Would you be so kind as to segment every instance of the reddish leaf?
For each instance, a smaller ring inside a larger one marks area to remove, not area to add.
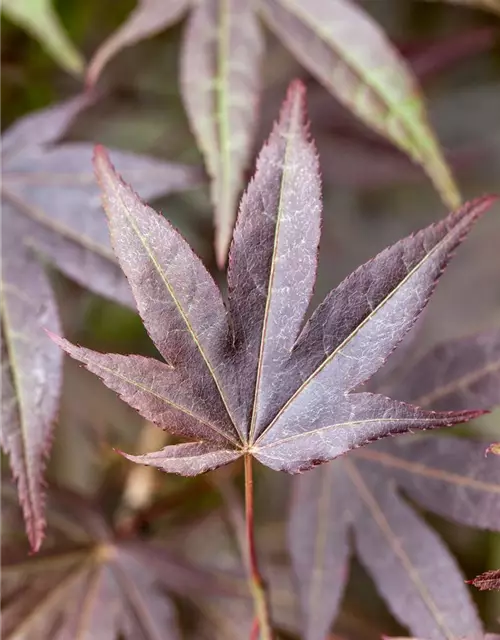
[[[476,587],[481,591],[490,590],[500,590],[500,570],[491,570],[483,573],[479,575],[472,580],[466,582],[469,584],[471,584]]]
[[[202,594],[209,589],[216,595],[224,594],[224,580],[211,572],[187,564],[165,548],[151,540],[121,539],[109,528],[102,514],[78,495],[60,490],[50,492],[48,507],[49,534],[46,548],[35,557],[27,558],[25,549],[16,544],[8,544],[2,548],[2,637],[47,640],[67,638],[96,638],[134,640],[178,640],[181,636],[173,603],[166,593],[186,595]],[[6,494],[3,486],[2,523],[9,510],[13,496]]]
[[[138,0],[138,5],[130,15],[125,23],[102,44],[94,55],[88,67],[87,74],[87,84],[91,86],[96,83],[104,68],[111,58],[123,49],[151,36],[155,35],[180,19],[189,6],[189,0]]]
[[[292,563],[297,579],[297,587],[303,610],[303,636],[305,640],[324,640],[337,613],[348,573],[349,557],[348,533],[354,515],[352,507],[353,503],[349,484],[344,481],[342,465],[330,464],[323,468],[315,470],[300,477],[300,481],[295,483],[288,533]]]
[[[46,328],[59,333],[61,329],[54,298],[40,256],[51,262],[81,285],[125,304],[134,305],[128,284],[119,269],[109,243],[108,231],[99,206],[98,191],[89,168],[92,148],[88,143],[51,144],[61,137],[71,121],[88,102],[86,97],[79,97],[23,118],[4,134],[2,155],[3,163],[2,190],[3,218],[3,269],[2,276],[4,296],[2,307],[3,359],[4,384],[2,394],[3,419],[2,446],[9,455],[14,475],[18,482],[20,498],[24,508],[27,530],[33,549],[37,550],[41,544],[44,526],[42,481],[45,457],[50,448],[52,426],[58,407],[62,360],[57,350],[41,329]],[[154,159],[118,151],[115,155],[120,168],[131,178],[146,197],[153,197],[172,190],[189,188],[198,178],[194,169],[162,162]]]
[[[294,473],[327,461],[372,440],[416,429],[434,428],[466,421],[482,413],[477,411],[431,412],[375,394],[355,393],[355,387],[374,374],[417,319],[451,255],[492,199],[484,198],[468,204],[442,221],[391,247],[359,269],[326,298],[297,338],[314,284],[320,208],[317,163],[305,125],[303,87],[293,83],[278,123],[258,160],[256,174],[242,202],[229,264],[230,310],[228,315],[215,283],[182,238],[164,218],[142,203],[132,190],[119,179],[102,148],[96,151],[95,168],[101,185],[115,252],[131,285],[142,319],[167,365],[143,358],[99,354],[61,342],[62,347],[96,373],[147,418],[167,429],[199,441],[194,445],[181,445],[139,458],[142,462],[189,475],[215,467],[248,453],[272,468]]]
[[[214,469],[237,459],[241,455],[239,451],[234,449],[221,449],[220,445],[216,445],[200,442],[198,443],[187,443],[165,447],[159,451],[142,455],[135,455],[125,454],[125,457],[134,462],[157,467],[167,472],[174,473],[180,473],[186,476],[194,476]]]
[[[351,520],[354,525],[361,557],[396,617],[419,637],[446,640],[452,636],[482,638],[476,613],[463,586],[462,577],[442,543],[394,490],[398,487],[425,508],[466,525],[500,531],[500,487],[497,461],[493,458],[485,460],[483,443],[448,437],[387,441],[356,451],[347,461],[339,460],[297,479],[294,491],[302,500],[292,502],[292,517],[289,528],[292,557],[300,582],[307,585],[313,575],[324,587],[323,597],[309,599],[302,593],[304,620],[313,619],[323,626],[312,627],[305,636],[306,640],[323,637],[335,617],[335,603],[330,604],[326,595],[331,588],[328,572],[323,571],[326,562],[333,567],[343,565],[347,552],[342,545],[326,544],[323,553],[311,560],[310,551],[329,531],[336,541],[338,526],[346,537]],[[415,366],[402,369],[407,372],[398,378],[393,367],[389,372],[400,397],[411,399],[420,395],[421,386],[410,383],[417,380],[428,389],[434,385],[447,389],[447,405],[459,410],[471,400],[486,408],[500,402],[500,371],[492,368],[483,379],[484,387],[475,384],[474,371],[483,370],[486,363],[494,362],[499,332],[493,331],[476,336],[450,341],[434,349]],[[327,515],[318,521],[311,514],[318,510],[324,495],[330,497],[331,510],[321,509]],[[381,376],[377,376],[379,387],[391,389]],[[342,579],[337,577],[336,587],[346,582],[347,571]],[[310,619],[313,603],[318,609]],[[335,591],[336,600],[343,592]]]
[[[349,479],[353,484],[363,505],[355,522],[356,544],[361,561],[371,574],[380,592],[397,618],[421,636],[433,639],[459,637],[464,636],[479,640],[482,636],[481,624],[470,597],[464,588],[459,569],[454,559],[438,537],[397,494],[387,483],[386,479],[369,472],[364,472],[347,461],[345,466]]]
[[[415,74],[422,83],[445,71],[465,59],[491,49],[494,45],[498,35],[498,30],[491,27],[481,28],[473,27],[423,45],[412,47],[402,48]]]
[[[228,276],[230,312],[243,366],[249,371],[241,381],[242,396],[247,405],[245,418],[251,422],[246,434],[252,442],[260,435],[270,414],[274,411],[273,400],[287,380],[286,366],[303,322],[310,300],[315,282],[321,217],[321,190],[318,161],[313,144],[310,140],[305,121],[305,91],[297,84],[290,89],[289,96],[282,109],[279,123],[275,126],[257,161],[256,174],[242,200],[230,254]]]
[[[10,206],[3,204],[3,223],[9,222],[10,242],[3,242],[2,279],[3,296],[2,303],[2,414],[1,447],[8,454],[13,475],[16,480],[25,519],[27,532],[33,551],[38,550],[41,544],[45,525],[43,479],[45,460],[51,445],[52,426],[57,412],[62,374],[62,360],[56,347],[43,332],[44,325],[56,331],[61,330],[58,312],[49,281],[42,265],[31,247],[24,244],[15,227],[16,219],[10,217]]]
[[[471,406],[489,408],[500,403],[500,330],[496,329],[488,332],[448,341],[436,347],[428,353],[403,376],[392,384],[391,395],[426,408],[440,409],[453,407],[457,411]]]

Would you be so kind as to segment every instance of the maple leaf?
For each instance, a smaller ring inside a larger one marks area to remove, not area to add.
[[[2,637],[7,640],[37,638],[44,640],[68,638],[122,638],[126,640],[179,640],[182,635],[171,595],[197,599],[207,592],[223,601],[225,597],[239,591],[240,599],[250,601],[244,578],[237,579],[228,572],[213,571],[194,565],[153,539],[121,538],[108,523],[102,512],[86,499],[66,489],[51,489],[48,498],[48,530],[46,548],[34,557],[26,558],[26,549],[17,538],[18,526],[15,509],[15,492],[7,481],[2,486],[3,559],[2,572]]]
[[[476,587],[481,591],[488,590],[500,590],[500,570],[489,570],[479,575],[472,580],[466,582],[469,584],[471,584]]]
[[[460,194],[427,119],[426,111],[417,81],[402,57],[373,19],[352,0],[310,1],[306,3],[296,0],[263,0],[256,5],[246,0],[201,0],[195,3],[184,0],[163,3],[158,0],[142,0],[121,28],[100,46],[88,68],[87,83],[95,84],[106,63],[123,48],[155,34],[177,21],[186,11],[191,10],[185,27],[181,58],[181,84],[186,110],[212,180],[212,199],[215,207],[216,253],[219,266],[224,266],[235,216],[237,198],[241,188],[252,145],[252,135],[259,90],[259,76],[263,42],[257,13],[308,71],[367,126],[386,138],[426,171],[446,204],[456,208],[460,202]]]
[[[398,488],[425,508],[457,522],[483,529],[500,530],[500,487],[497,460],[484,460],[484,444],[457,438],[448,437],[387,441],[353,453],[348,459],[336,461],[295,480],[289,531],[289,543],[303,611],[304,640],[317,640],[324,638],[335,617],[347,578],[350,549],[348,532],[354,530],[357,553],[395,616],[417,636],[434,640],[446,640],[457,637],[483,638],[480,621],[455,560],[439,538],[401,496]],[[422,407],[452,407],[459,410],[470,402],[477,406],[489,407],[500,403],[500,330],[493,330],[478,335],[452,340],[437,346],[405,370],[405,361],[398,355],[402,375],[392,366],[388,369],[392,383],[387,385],[381,377],[371,388],[392,389],[395,396],[418,403]],[[409,345],[404,346],[407,360]]]
[[[93,144],[77,142],[52,144],[61,137],[71,121],[88,103],[88,97],[80,96],[66,102],[27,116],[12,126],[3,136],[2,155],[3,170],[1,191],[3,215],[2,316],[2,446],[9,455],[13,473],[17,480],[28,533],[33,549],[39,549],[43,535],[43,496],[41,488],[45,457],[50,447],[52,425],[58,406],[62,366],[61,353],[42,331],[44,327],[60,333],[61,329],[56,302],[42,261],[48,261],[73,280],[97,293],[133,307],[134,303],[127,283],[117,264],[109,243],[109,234],[100,209],[98,190],[89,169]],[[144,156],[118,151],[114,154],[118,165],[136,184],[142,194],[148,199],[173,190],[187,189],[200,179],[196,169],[164,162]]]
[[[220,466],[249,454],[273,469],[297,473],[373,440],[417,429],[434,428],[466,421],[483,413],[477,411],[431,412],[375,394],[353,391],[382,365],[424,308],[444,267],[479,215],[490,205],[491,198],[479,199],[424,230],[392,246],[352,274],[328,295],[303,327],[315,279],[321,212],[318,161],[305,124],[304,88],[299,82],[291,86],[278,123],[258,158],[256,174],[242,200],[229,258],[227,312],[216,284],[183,239],[164,218],[143,203],[117,175],[102,147],[96,150],[95,165],[115,251],[132,288],[143,322],[165,362],[133,355],[101,354],[54,336],[54,340],[146,418],[175,435],[194,440],[140,456],[126,455],[132,461],[191,476]]]

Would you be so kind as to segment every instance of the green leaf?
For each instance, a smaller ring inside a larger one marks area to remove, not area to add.
[[[427,172],[446,205],[455,209],[460,203],[460,194],[427,119],[426,111],[418,85],[410,69],[376,23],[368,15],[349,0],[313,0],[306,3],[299,0],[264,0],[261,5],[267,23],[301,63],[336,97],[371,128],[387,138],[406,153]]]
[[[5,15],[13,22],[39,41],[44,48],[62,68],[71,73],[77,75],[82,73],[84,66],[84,61],[81,55],[69,39],[52,5],[51,0],[4,0],[2,9]]]

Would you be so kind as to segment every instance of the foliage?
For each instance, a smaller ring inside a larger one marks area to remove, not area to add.
[[[98,194],[91,171],[92,144],[84,143],[66,143],[50,146],[62,136],[73,117],[89,102],[84,96],[77,98],[22,119],[6,132],[2,141],[3,181],[1,187],[4,230],[3,238],[2,373],[2,447],[9,454],[14,475],[17,479],[30,539],[34,550],[40,547],[43,531],[43,496],[41,490],[44,462],[51,440],[52,424],[58,408],[62,369],[61,353],[44,334],[43,329],[60,330],[60,321],[56,303],[43,262],[48,261],[71,278],[99,294],[133,307],[132,297],[113,256],[105,223],[98,207]],[[161,194],[192,187],[200,177],[195,169],[116,150],[116,164],[132,178],[145,197],[156,197]]]
[[[76,49],[66,34],[54,9],[51,0],[3,0],[2,10],[9,18],[37,38],[58,63],[62,67],[67,71],[74,74],[81,74],[84,69],[84,61],[81,55]]]
[[[2,475],[2,632],[7,639],[52,638],[252,640],[371,640],[412,635],[423,640],[496,640],[500,510],[497,413],[449,433],[421,432],[472,420],[500,404],[500,333],[498,327],[498,215],[476,222],[496,199],[489,195],[500,167],[500,141],[494,131],[498,109],[496,0],[397,3],[217,0],[139,0],[126,19],[131,3],[4,2],[2,26],[3,106],[8,127],[2,138],[2,445],[15,482]],[[72,75],[60,71],[14,24],[40,40]],[[454,212],[436,220],[432,181]],[[474,229],[443,279],[443,271],[474,225]],[[84,58],[88,59],[85,88],[77,86]],[[458,207],[458,191],[448,166],[459,179],[465,203]],[[292,83],[277,122],[268,135],[291,78]],[[62,347],[85,367],[63,359]],[[429,100],[429,121],[419,86]],[[215,255],[210,229],[215,218]],[[311,122],[306,117],[305,85]]]
[[[447,205],[455,208],[460,202],[460,195],[429,125],[417,83],[404,61],[374,21],[351,0],[317,1],[305,4],[296,0],[264,0],[260,2],[213,0],[204,0],[192,4],[187,0],[176,0],[159,10],[158,0],[143,0],[122,27],[100,47],[89,67],[88,82],[93,85],[109,59],[121,49],[159,31],[177,21],[186,10],[192,9],[186,28],[181,59],[181,78],[183,94],[191,124],[204,155],[208,171],[212,178],[212,198],[215,208],[217,258],[220,266],[224,266],[235,214],[236,203],[252,143],[251,128],[255,118],[262,45],[262,37],[257,19],[257,12],[304,66],[335,96],[370,127],[387,138],[426,170]]]
[[[3,609],[3,628],[6,638],[64,638],[114,637],[177,640],[181,637],[177,614],[173,603],[167,593],[195,598],[210,588],[214,597],[227,598],[234,588],[245,598],[245,587],[238,584],[239,576],[230,572],[215,573],[201,567],[192,566],[157,542],[131,538],[114,529],[98,506],[69,491],[60,488],[51,492],[48,507],[51,534],[42,551],[32,560],[26,560],[26,549],[14,540],[9,542],[9,533],[15,532],[14,527],[4,534],[7,541],[3,548],[5,562],[2,573]],[[15,521],[14,495],[7,483],[3,493],[4,511]]]
[[[166,364],[136,356],[100,354],[53,337],[71,356],[79,360],[146,418],[177,436],[195,440],[129,459],[190,477],[216,468],[248,454],[271,468],[297,474],[368,442],[411,430],[449,426],[479,416],[478,411],[430,412],[374,394],[351,392],[376,372],[413,324],[427,302],[454,249],[461,243],[475,220],[492,202],[487,198],[470,203],[447,218],[388,249],[348,277],[323,302],[302,329],[314,282],[321,210],[317,160],[305,126],[304,87],[295,83],[290,89],[279,120],[257,162],[256,174],[242,200],[230,255],[228,273],[228,317],[215,283],[183,240],[167,221],[143,204],[115,172],[102,148],[96,149],[95,168],[109,222],[113,246],[135,296],[140,315]]]
[[[439,538],[403,498],[400,491],[429,510],[466,525],[500,531],[500,491],[498,483],[498,463],[493,457],[484,461],[484,444],[452,437],[422,439],[406,438],[377,444],[297,479],[289,530],[290,548],[304,611],[304,637],[311,640],[324,637],[334,618],[348,574],[346,567],[350,554],[349,529],[354,529],[356,551],[396,617],[416,635],[423,638],[474,637],[481,633],[481,625],[456,563]],[[392,381],[380,377],[372,386],[423,407],[452,407],[458,410],[465,406],[493,406],[500,403],[500,331],[496,331],[443,343],[403,372],[396,366],[391,375]]]

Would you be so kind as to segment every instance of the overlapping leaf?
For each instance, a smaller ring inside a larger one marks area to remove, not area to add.
[[[127,22],[99,48],[88,70],[87,81],[94,85],[107,61],[124,47],[156,33],[178,19],[190,3],[191,13],[186,26],[181,62],[181,83],[186,109],[212,181],[212,199],[215,206],[216,252],[219,265],[224,266],[234,220],[237,198],[242,186],[243,172],[248,161],[256,115],[262,40],[255,12],[257,3],[240,0],[179,0],[161,5],[157,0],[142,0]],[[459,206],[460,195],[427,119],[424,103],[419,94],[418,84],[411,71],[374,21],[350,0],[304,3],[299,0],[266,0],[259,3],[264,19],[296,57],[334,95],[367,125],[389,140],[423,167],[434,183],[445,203],[451,207]]]
[[[101,45],[89,65],[87,72],[87,81],[91,86],[96,82],[107,62],[122,49],[160,32],[181,18],[182,14],[186,11],[189,5],[189,0],[139,0],[138,4],[125,23]]]
[[[499,0],[440,0],[447,2],[451,4],[461,5],[473,8],[487,10],[496,13],[500,15],[500,4]]]
[[[16,518],[12,519],[12,503],[16,495],[6,485],[3,489],[2,514],[4,545],[2,549],[2,637],[11,640],[31,639],[50,640],[66,638],[88,640],[96,638],[142,640],[178,640],[181,636],[175,608],[167,593],[192,597],[209,591],[220,598],[229,592],[230,578],[193,566],[152,540],[124,539],[117,537],[98,510],[79,496],[64,490],[54,490],[49,494],[48,513],[49,528],[46,548],[35,557],[28,558],[25,546],[9,535],[17,533]],[[244,582],[243,593],[247,598]]]
[[[85,143],[52,144],[62,135],[72,119],[86,104],[86,98],[79,97],[29,116],[16,123],[3,137],[2,163],[3,257],[2,282],[3,292],[2,309],[3,377],[2,402],[3,412],[2,446],[9,455],[14,475],[18,481],[20,498],[24,507],[28,532],[33,548],[40,547],[43,529],[43,499],[41,487],[45,455],[49,449],[51,428],[57,409],[61,376],[61,353],[43,332],[44,328],[60,333],[60,323],[55,302],[42,261],[48,261],[83,286],[124,304],[134,305],[128,285],[119,268],[110,246],[108,232],[100,207],[98,192],[90,169],[92,145]],[[199,177],[194,169],[162,162],[148,157],[117,151],[115,155],[117,162],[145,197],[151,198],[166,192],[190,187]]]
[[[280,118],[258,160],[256,173],[242,201],[230,254],[228,274],[229,308],[227,312],[215,283],[186,243],[164,218],[145,205],[117,175],[101,147],[96,151],[95,166],[116,254],[132,288],[143,321],[165,362],[134,356],[100,354],[54,338],[70,355],[81,361],[146,418],[178,436],[195,441],[129,459],[189,476],[215,468],[244,455],[251,455],[273,469],[295,473],[331,459],[372,440],[417,429],[434,428],[468,420],[482,412],[432,412],[376,394],[354,392],[386,359],[419,316],[451,254],[492,199],[484,198],[468,204],[439,223],[397,243],[352,274],[329,295],[303,327],[315,279],[321,208],[317,158],[305,125],[304,88],[298,83],[292,84]]]
[[[260,28],[251,2],[247,0],[200,0],[194,6],[187,25],[181,57],[181,81],[183,97],[191,125],[203,153],[208,171],[212,178],[212,198],[215,208],[216,240],[216,254],[220,267],[225,264],[245,168],[248,162],[256,119],[258,88],[260,72],[260,62],[263,44]]]
[[[291,552],[303,606],[303,627],[306,640],[323,639],[335,617],[348,574],[349,530],[354,528],[357,552],[395,616],[416,635],[434,640],[446,640],[457,637],[483,638],[480,622],[455,561],[440,539],[411,508],[397,491],[397,487],[426,508],[465,525],[500,531],[500,478],[496,458],[485,459],[483,443],[448,437],[379,443],[297,479],[289,531]],[[403,376],[392,376],[394,396],[427,407],[452,407],[459,410],[465,406],[489,407],[500,403],[500,330],[447,342],[435,348]]]
[[[425,169],[448,206],[457,207],[461,198],[428,123],[418,86],[410,70],[375,22],[350,0],[337,0],[326,3],[320,0],[304,3],[299,0],[263,0],[262,7],[266,21],[302,63],[343,103],[371,127],[392,141]]]

